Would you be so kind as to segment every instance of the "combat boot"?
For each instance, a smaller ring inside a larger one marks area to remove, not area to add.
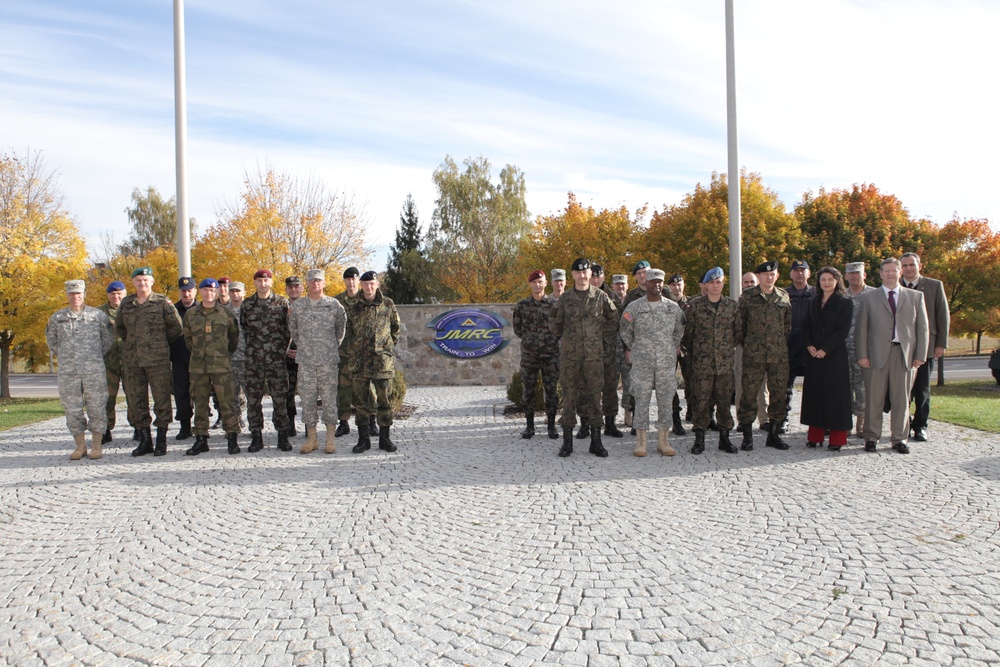
[[[357,424],[358,436],[358,443],[352,448],[352,452],[356,454],[368,451],[371,447],[369,432],[369,428],[367,424]]]
[[[139,442],[140,440],[140,429],[138,428],[133,428],[133,430],[132,441]]]
[[[370,415],[369,420],[368,429],[370,437],[375,437],[379,436],[380,430],[376,420],[378,416],[374,415]]]
[[[627,427],[632,428],[633,426],[633,411],[626,406],[624,409],[624,423]]]
[[[341,437],[346,435],[350,433],[350,426],[348,420],[339,420],[339,422],[335,432],[335,437]]]
[[[699,455],[705,452],[705,430],[694,430],[695,439],[691,451],[692,454]]]
[[[661,428],[657,430],[658,440],[657,451],[664,456],[672,456],[676,455],[676,450],[670,445],[668,437],[669,435],[667,430]]]
[[[563,432],[563,443],[558,453],[558,457],[567,457],[571,455],[573,451],[573,434],[571,429],[564,427]]]
[[[719,429],[719,450],[727,453],[734,454],[738,453],[738,449],[731,441],[729,435],[729,430],[723,429]]]
[[[720,428],[716,420],[713,418],[710,422],[709,427],[708,425],[708,430],[714,431],[718,431],[721,429]]]
[[[674,434],[678,436],[682,436],[686,435],[686,431],[682,425],[681,416],[681,412],[679,408],[673,411],[672,421],[673,425],[672,430]]]
[[[79,460],[84,457],[87,453],[85,433],[73,435],[73,437],[76,447],[70,456],[70,460],[73,461]]]
[[[617,428],[615,424],[615,417],[611,415],[607,415],[605,418],[605,422],[604,435],[619,438],[623,437],[624,434],[619,430]]]
[[[153,455],[157,457],[166,455],[167,451],[167,444],[166,440],[167,436],[167,427],[157,427],[157,432]]]
[[[581,418],[581,423],[580,428],[575,437],[578,439],[584,439],[591,435],[591,428],[585,420]]]
[[[112,439],[111,429],[107,429],[102,436],[100,442],[101,445],[111,443],[113,438]]]
[[[289,438],[287,430],[283,430],[278,432],[278,439],[277,448],[281,451],[287,452],[293,450],[293,448],[289,442],[288,438]]]
[[[293,437],[297,436],[297,432],[295,424],[295,414],[289,410],[288,415],[289,425],[286,431],[289,437]]]
[[[180,420],[180,429],[175,439],[179,441],[188,439],[193,436],[190,420]]]
[[[134,457],[141,456],[152,453],[154,451],[151,434],[149,427],[138,429],[139,435],[138,446],[130,453]]]
[[[596,427],[590,429],[591,441],[589,452],[599,457],[603,458],[608,456],[608,452],[604,447],[602,443],[601,430]]]
[[[521,436],[522,439],[530,439],[535,435],[534,413],[530,411],[526,411],[525,415],[526,421],[526,428],[522,431]]]
[[[324,451],[327,454],[332,454],[336,453],[336,448],[335,437],[336,439],[335,431],[327,427]]]
[[[248,448],[248,452],[253,453],[258,452],[263,449],[263,440],[261,431],[252,431],[251,436],[251,443]]]
[[[547,434],[550,439],[559,439],[559,434],[555,424],[555,413],[547,414]]]
[[[238,454],[242,452],[239,446],[237,441],[238,435],[236,432],[227,433],[227,447],[229,455]]]
[[[101,437],[103,435],[98,432],[92,432],[92,437],[91,450],[89,454],[89,459],[101,459],[103,454],[102,450]]]
[[[753,431],[752,433],[753,425],[752,424],[741,424],[739,428],[742,432],[743,437],[740,449],[744,451],[752,451],[754,447],[753,440]]]
[[[380,427],[378,448],[388,452],[393,452],[397,451],[397,446],[390,440],[390,431],[391,427],[387,425]]]
[[[647,457],[647,430],[637,430],[637,440],[634,452],[635,457]]]
[[[766,447],[771,447],[780,450],[785,450],[789,449],[789,444],[780,437],[778,425],[772,424],[771,430],[766,441]]]
[[[317,434],[316,427],[305,426],[306,440],[300,450],[300,454],[308,454],[316,450],[318,446],[317,439]]]
[[[863,437],[864,433],[865,425],[864,415],[858,415],[857,418],[857,423],[855,433],[858,437]]]
[[[196,435],[194,445],[184,452],[186,456],[196,456],[202,453],[205,453],[209,451],[208,440],[208,435]]]

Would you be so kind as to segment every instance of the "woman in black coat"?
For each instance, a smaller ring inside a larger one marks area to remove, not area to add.
[[[801,422],[808,426],[807,443],[810,448],[822,445],[826,430],[830,432],[829,449],[836,451],[846,444],[852,421],[849,362],[846,340],[851,324],[853,312],[853,301],[846,296],[842,276],[836,268],[826,266],[817,273],[819,290],[809,306],[804,333],[804,338],[809,356],[804,377]]]

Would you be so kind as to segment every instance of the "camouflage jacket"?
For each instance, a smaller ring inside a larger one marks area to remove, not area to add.
[[[604,342],[605,348],[605,355],[612,359],[616,353],[617,344],[620,339],[618,321],[616,320],[615,326],[609,337],[606,337]],[[609,298],[615,307],[619,317],[622,313],[624,308],[621,297],[615,292],[610,287],[606,282],[600,288]]]
[[[346,291],[334,296],[342,305],[346,313],[350,314],[351,306],[361,295],[360,289],[353,297],[349,296]],[[339,357],[341,362],[348,362],[350,355],[350,349],[351,345],[345,330],[345,335],[339,347]]]
[[[121,375],[122,367],[122,340],[116,335],[113,344],[104,357],[104,362],[107,370],[116,375]],[[118,309],[112,309],[109,303],[106,302],[97,308],[107,315],[113,329],[114,327]]]
[[[208,310],[200,303],[186,310],[183,323],[185,344],[190,351],[188,366],[191,374],[231,372],[231,356],[238,346],[239,340],[239,326],[231,310],[223,306],[218,305]]]
[[[350,341],[349,362],[350,374],[354,377],[366,379],[391,379],[394,375],[394,353],[400,330],[400,319],[394,303],[378,289],[371,301],[366,300],[360,293],[358,298],[351,303],[348,311],[345,338]]]
[[[183,336],[182,323],[173,305],[165,295],[153,292],[144,303],[140,304],[135,294],[125,297],[120,304],[115,322],[115,330],[119,338],[123,341],[122,352],[123,366],[128,367],[146,367],[169,364],[169,344]]]
[[[548,295],[543,295],[542,300],[535,300],[531,295],[516,304],[513,310],[512,321],[514,333],[521,339],[521,360],[542,360],[557,359],[559,355],[559,339],[549,330],[549,324],[552,312],[557,302]]]
[[[80,375],[99,374],[103,375],[105,371],[104,356],[114,344],[115,338],[110,319],[103,312],[96,308],[85,306],[80,313],[73,313],[68,307],[58,310],[49,318],[46,328],[46,340],[51,351],[58,359],[58,373],[63,374],[73,374]]]
[[[621,308],[619,314],[619,318],[623,315],[626,308],[635,300],[646,297],[646,290],[640,286],[636,286],[627,292],[625,296],[622,300]]]
[[[744,366],[748,363],[788,363],[788,347],[787,340],[791,327],[791,303],[785,290],[775,287],[771,295],[764,295],[758,285],[744,291],[738,303],[737,345],[744,345]]]
[[[856,320],[860,307],[860,301],[863,294],[877,288],[864,284],[861,292],[856,295],[852,294],[849,288],[845,291],[845,295],[851,299],[853,303],[853,309],[851,326],[847,338],[847,343],[849,351],[853,352],[854,346],[854,337]]]
[[[685,315],[686,322],[682,344],[682,348],[689,360],[691,372],[700,377],[732,373],[734,369],[738,305],[736,301],[723,295],[717,304],[712,304],[708,298],[698,297],[688,300]]]
[[[561,339],[561,359],[570,360],[581,360],[602,362],[604,353],[604,341],[613,336],[618,326],[618,314],[615,305],[607,295],[598,288],[591,286],[585,291],[580,292],[573,288],[568,289],[561,297],[553,310],[549,326],[552,333]]]
[[[677,303],[669,298],[664,297],[658,301],[650,301],[645,298],[636,300],[629,304],[622,317],[620,325],[622,341],[626,349],[630,350],[633,367],[654,364],[659,367],[666,363],[670,368],[674,368],[677,358],[677,349],[681,344],[684,331],[684,315]]]
[[[301,297],[292,304],[290,312],[289,325],[292,340],[297,351],[296,362],[300,365],[329,365],[336,366],[339,362],[339,347],[345,336],[347,315],[342,305],[336,298],[323,295],[317,303],[313,304],[308,296]]]
[[[272,292],[267,298],[262,299],[255,293],[246,299],[241,306],[239,324],[245,343],[245,361],[248,367],[278,363],[284,364],[290,340],[288,321],[289,304],[287,299]]]
[[[242,329],[239,325],[240,312],[240,308],[229,305],[223,307],[225,307],[233,313],[240,331],[238,346],[231,356],[231,361],[234,363],[242,363],[245,361],[246,349],[245,339],[242,333]]]

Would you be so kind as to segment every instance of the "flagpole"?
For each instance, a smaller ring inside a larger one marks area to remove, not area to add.
[[[191,276],[190,241],[190,233],[188,207],[186,163],[187,159],[186,143],[187,139],[185,56],[184,19],[183,0],[174,0],[174,50],[175,138],[176,200],[176,241],[179,276]]]

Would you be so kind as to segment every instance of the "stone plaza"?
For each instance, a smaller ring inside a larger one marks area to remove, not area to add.
[[[228,454],[221,434],[214,430],[209,454],[187,458],[171,427],[168,456],[133,458],[122,404],[114,440],[101,460],[68,461],[72,443],[61,418],[0,433],[0,665],[39,665],[561,665],[987,665],[1000,663],[1000,439],[993,435],[932,422],[930,444],[915,443],[908,457],[887,448],[867,454],[856,437],[841,453],[805,448],[803,427],[792,425],[789,452],[766,449],[759,430],[755,452],[720,453],[710,432],[705,455],[690,455],[691,435],[673,439],[677,457],[632,457],[635,437],[605,438],[609,459],[591,457],[582,439],[569,459],[558,459],[559,440],[519,438],[522,422],[504,415],[504,387],[411,388],[405,401],[417,410],[392,428],[399,453],[350,453],[356,434],[339,439],[336,455],[279,453],[273,431],[264,435],[272,447],[257,454]]]

